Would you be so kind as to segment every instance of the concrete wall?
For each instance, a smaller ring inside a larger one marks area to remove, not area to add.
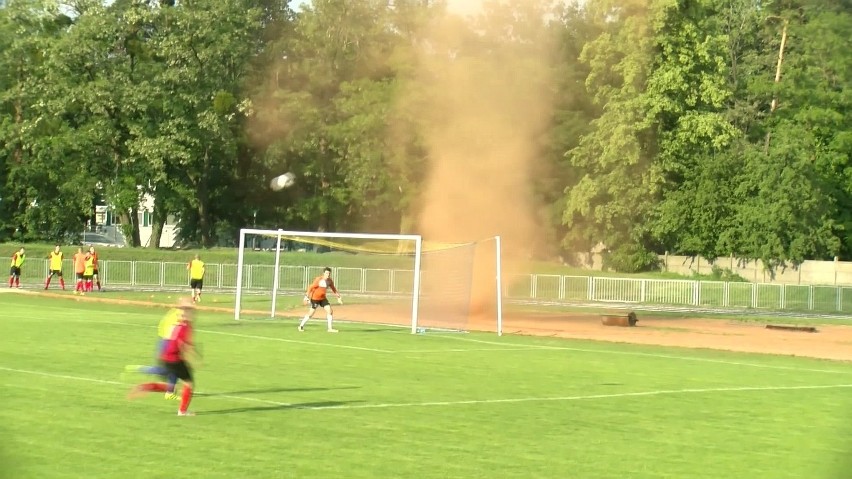
[[[734,257],[718,258],[713,262],[701,257],[666,255],[659,255],[663,271],[671,272],[688,276],[696,273],[701,274],[711,274],[714,265],[722,269],[727,269],[751,282],[787,284],[803,284],[852,286],[852,262],[836,261],[805,261],[797,267],[791,265],[786,267],[780,267],[775,270],[774,274],[767,271],[762,262],[743,260]],[[602,255],[598,253],[586,254],[581,253],[577,255],[579,261],[586,269],[602,271]]]

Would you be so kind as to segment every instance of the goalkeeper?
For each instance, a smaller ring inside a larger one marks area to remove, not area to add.
[[[183,316],[184,310],[191,307],[191,302],[185,298],[181,298],[177,308],[171,308],[160,321],[158,325],[158,338],[157,351],[155,357],[160,364],[159,358],[165,346],[171,338],[173,330],[180,322]],[[165,394],[165,399],[177,399],[175,392],[175,388],[177,380],[176,375],[169,373],[164,366],[162,364],[155,366],[127,366],[126,371],[161,376],[165,377],[167,386]]]
[[[331,268],[325,267],[322,276],[316,277],[308,289],[303,300],[304,304],[311,306],[308,312],[302,319],[298,328],[299,331],[304,331],[305,324],[309,321],[316,311],[317,307],[322,307],[326,311],[327,327],[327,331],[334,333],[339,332],[333,326],[333,311],[327,297],[327,290],[330,289],[337,295],[338,304],[342,304],[342,299],[331,278]]]

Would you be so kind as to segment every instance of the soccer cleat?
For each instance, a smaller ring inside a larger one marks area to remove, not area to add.
[[[174,392],[166,392],[164,396],[165,399],[168,400],[174,400],[178,399],[178,395]]]
[[[178,411],[177,415],[180,416],[194,416],[195,414],[194,412],[186,411]]]
[[[299,327],[298,325],[298,331],[303,332],[305,331],[304,327],[300,325]]]
[[[328,331],[327,332],[331,333],[335,333],[340,332],[336,329],[330,328],[326,330]]]

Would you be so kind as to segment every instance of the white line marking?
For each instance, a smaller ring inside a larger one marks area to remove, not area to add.
[[[852,384],[837,384],[832,385],[780,386],[754,387],[730,387],[714,388],[647,391],[559,397],[535,397],[492,399],[424,402],[414,403],[389,403],[354,405],[347,405],[295,407],[299,409],[317,410],[332,409],[356,409],[420,407],[466,405],[536,402],[571,401],[633,397],[640,397],[683,394],[699,394],[706,393],[779,391],[798,390],[808,390],[852,388]]]
[[[737,387],[697,388],[674,390],[660,390],[572,396],[550,397],[533,397],[437,401],[402,403],[384,403],[351,405],[315,406],[300,406],[296,404],[230,395],[198,392],[200,397],[213,398],[224,398],[309,410],[320,410],[404,408],[466,405],[523,403],[528,402],[557,402],[634,397],[645,397],[684,394],[696,394],[738,392],[757,392],[803,390],[818,390],[848,388],[852,388],[852,384],[835,384],[829,385],[770,386],[760,387]],[[120,382],[60,374],[4,367],[0,366],[0,370],[70,380],[84,381],[110,385],[127,386]]]
[[[396,351],[347,345],[288,339],[264,336],[242,334],[208,330],[195,328],[195,331],[201,333],[245,338],[308,345],[357,350],[382,353],[395,353]],[[156,329],[156,325],[143,324],[104,320],[68,319],[44,318],[34,318],[40,320],[48,320],[55,319],[62,322],[72,322],[96,324],[106,324],[135,327],[147,329]]]
[[[322,346],[373,352],[386,353],[395,353],[395,351],[372,348],[344,345],[296,340],[263,336],[251,335],[196,329],[195,331],[207,334],[214,334],[245,338],[292,343],[308,345]]]
[[[531,349],[566,351],[579,352],[598,354],[605,354],[647,357],[665,359],[670,359],[688,361],[703,362],[760,368],[786,370],[806,372],[814,372],[836,374],[852,374],[852,370],[845,371],[828,369],[806,368],[791,366],[770,365],[764,364],[741,362],[707,358],[684,356],[637,352],[633,351],[621,351],[605,349],[600,350],[594,349],[556,346],[534,345],[523,345],[516,343],[509,343],[450,336],[444,336],[449,339],[485,344],[505,346],[527,346]],[[665,347],[656,345],[646,345],[644,346]],[[744,354],[757,354],[755,353],[741,353]],[[804,359],[814,359],[812,358],[801,358]],[[740,352],[731,351],[735,353]]]
[[[0,366],[0,370],[24,374],[36,375],[55,378],[73,380],[90,382],[103,384],[116,385],[120,385],[124,386],[125,384],[117,381],[103,380],[99,379],[53,373],[29,370],[20,369],[4,367]]]
[[[852,370],[844,371],[838,370],[762,364],[707,358],[626,351],[622,351],[607,349],[592,349],[571,347],[539,345],[492,341],[447,335],[431,336],[432,339],[447,339],[499,346],[504,348],[485,348],[434,350],[434,352],[499,351],[536,351],[566,351],[608,355],[618,355],[700,362],[767,369],[834,374],[852,374]],[[407,354],[432,353],[432,350],[389,350],[307,341],[293,340],[280,338],[205,330],[196,330],[201,332],[221,335],[290,343],[367,351],[388,354]],[[54,316],[41,318],[30,317],[25,319],[50,320],[85,323],[121,325],[153,329],[157,326],[152,325],[103,320],[69,319],[60,319]],[[756,354],[742,352],[742,354]]]
[[[22,374],[34,375],[62,379],[87,382],[126,387],[131,386],[131,384],[124,383],[117,381],[106,380],[46,372],[12,368],[0,366],[0,370]],[[275,401],[265,400],[261,399],[198,391],[199,397],[222,398],[226,398],[284,406],[288,406],[292,404]]]

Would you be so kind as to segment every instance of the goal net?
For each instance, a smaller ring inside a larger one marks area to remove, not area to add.
[[[243,229],[240,234],[236,279],[235,320],[252,317],[301,316],[307,311],[301,300],[310,283],[328,267],[332,270],[331,277],[345,304],[337,305],[333,294],[329,292],[335,320],[406,326],[414,333],[428,330],[465,331],[472,329],[502,332],[502,303],[500,291],[500,237],[469,243],[445,243],[425,241],[418,235],[397,235],[306,232],[275,230]]]

